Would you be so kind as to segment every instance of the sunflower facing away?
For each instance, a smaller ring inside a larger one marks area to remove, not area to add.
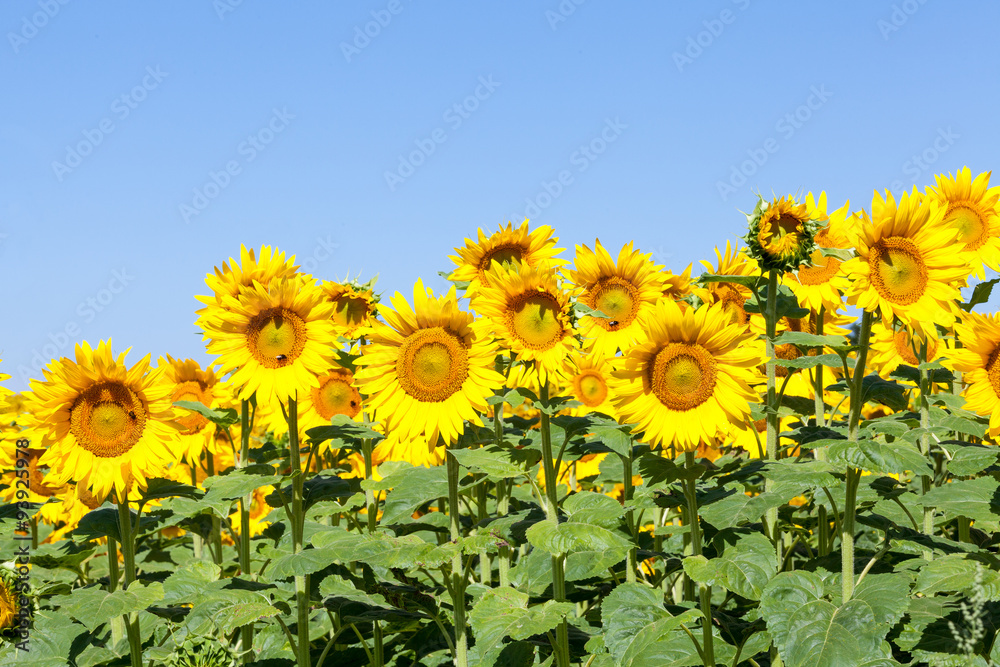
[[[990,172],[981,173],[973,180],[967,166],[954,175],[936,175],[937,187],[927,188],[927,198],[945,207],[945,222],[959,231],[957,240],[971,256],[970,261],[974,273],[981,279],[985,278],[984,265],[995,271],[1000,269],[1000,186],[989,187]]]
[[[522,264],[495,264],[488,274],[487,285],[472,299],[472,307],[485,317],[476,324],[484,331],[491,329],[521,361],[535,361],[540,383],[548,382],[550,374],[560,374],[565,358],[574,351],[575,335],[570,316],[570,294],[560,286],[556,272],[550,269],[540,269]]]
[[[616,263],[597,239],[593,252],[587,245],[578,245],[574,270],[568,272],[571,279],[582,292],[579,300],[591,308],[602,312],[607,318],[585,316],[580,319],[579,327],[587,345],[595,354],[605,358],[613,357],[619,349],[625,350],[644,337],[639,321],[639,315],[652,309],[663,294],[661,267],[653,263],[649,255],[633,249],[631,241],[621,248]]]
[[[372,324],[376,315],[378,298],[374,293],[372,289],[375,279],[361,285],[355,281],[349,281],[341,283],[330,281],[321,282],[321,287],[327,299],[334,304],[333,320],[336,326],[337,334],[348,338],[355,338],[368,327]]]
[[[220,355],[215,363],[223,374],[235,371],[229,381],[240,389],[239,398],[247,399],[255,393],[260,404],[268,405],[276,401],[284,402],[317,386],[317,375],[326,371],[333,363],[333,353],[336,337],[332,316],[333,304],[325,299],[322,290],[303,276],[273,282],[268,288],[256,282],[237,297],[226,296],[213,318],[202,323],[209,353]]]
[[[951,351],[954,368],[964,373],[963,379],[967,385],[963,393],[967,401],[965,408],[978,414],[990,416],[989,431],[990,437],[995,439],[1000,433],[1000,315],[994,314],[986,316],[971,312],[962,315],[962,321],[955,326],[955,331],[964,347]]]
[[[922,334],[914,334],[905,327],[890,328],[881,323],[873,324],[869,362],[885,380],[901,365],[916,367],[921,363],[917,355],[925,338],[927,344],[926,361],[930,362],[938,360],[940,353],[944,351],[936,336],[936,332],[929,328]]]
[[[231,257],[228,263],[224,262],[221,268],[215,267],[214,272],[206,275],[205,282],[212,291],[212,295],[194,297],[208,306],[196,311],[199,316],[198,325],[203,326],[203,320],[217,315],[226,297],[237,297],[243,289],[249,289],[257,282],[266,287],[273,281],[280,281],[297,275],[298,266],[294,264],[295,256],[286,260],[284,253],[265,245],[261,247],[259,260],[254,250],[241,245],[239,262]]]
[[[895,316],[917,331],[937,324],[948,326],[955,320],[955,301],[961,298],[958,285],[970,275],[966,254],[959,251],[954,242],[958,230],[944,222],[945,209],[934,202],[924,202],[916,189],[909,195],[904,193],[897,204],[889,191],[885,200],[876,192],[873,198],[871,218],[862,211],[862,222],[855,230],[854,246],[858,256],[844,263],[843,269],[850,281],[848,303],[871,311],[880,310],[884,323],[890,327]]]
[[[440,437],[447,445],[455,442],[464,429],[464,420],[482,426],[478,413],[487,411],[486,399],[504,380],[493,368],[496,346],[478,335],[472,326],[473,314],[459,309],[455,287],[444,296],[437,297],[418,280],[415,285],[412,310],[404,295],[397,293],[390,301],[395,310],[379,304],[379,313],[387,324],[375,327],[370,336],[371,343],[363,347],[363,356],[355,362],[362,367],[355,376],[356,387],[367,396],[376,420],[383,421],[387,432],[402,441],[424,437],[434,446]]]
[[[749,232],[747,237],[748,253],[758,261],[764,270],[789,271],[806,262],[815,248],[815,235],[821,222],[826,221],[826,195],[821,193],[818,205],[811,192],[804,203],[798,203],[792,196],[783,196],[768,203],[760,197],[753,213],[748,216]]]
[[[171,407],[171,387],[162,380],[163,369],[150,369],[148,355],[129,369],[123,362],[128,350],[116,358],[112,355],[110,340],[101,342],[95,350],[85,342],[76,347],[76,361],[65,358],[52,362],[43,372],[47,381],[32,381],[31,410],[43,435],[41,444],[48,449],[38,462],[51,468],[45,484],[60,485],[73,480],[97,497],[104,497],[112,490],[122,499],[133,485],[144,488],[149,477],[163,476],[165,468],[176,460],[177,430],[171,421],[175,416]]]
[[[759,351],[745,344],[754,337],[741,325],[732,323],[721,305],[682,310],[673,302],[664,300],[643,321],[649,340],[631,350],[617,362],[618,369],[612,373],[612,399],[622,423],[637,423],[634,432],[645,432],[644,441],[663,447],[672,447],[679,451],[694,451],[702,441],[709,441],[728,432],[731,426],[742,427],[749,413],[749,403],[759,399],[749,384],[759,379],[755,367],[761,363]]]
[[[470,295],[485,281],[493,261],[503,264],[511,262],[524,264],[535,267],[542,266],[556,266],[565,264],[566,260],[554,258],[563,249],[554,247],[559,240],[552,236],[553,229],[545,224],[530,232],[527,218],[518,229],[513,229],[509,221],[506,226],[501,225],[498,231],[487,237],[482,228],[478,229],[478,242],[467,238],[465,248],[454,248],[458,255],[448,257],[458,266],[449,277],[454,281],[470,281],[469,291]]]
[[[737,283],[719,282],[707,282],[706,286],[708,298],[702,300],[711,303],[721,303],[731,322],[747,325],[749,321],[749,314],[744,307],[745,301],[753,295],[750,288]],[[705,260],[701,260],[707,275],[728,275],[751,276],[760,273],[760,268],[757,261],[747,256],[742,248],[732,248],[730,241],[727,241],[724,254],[716,247],[717,262],[716,266]]]
[[[843,207],[829,214],[828,223],[815,234],[815,242],[818,248],[812,252],[808,264],[800,265],[796,272],[786,274],[784,283],[790,287],[802,307],[818,311],[824,306],[828,311],[840,308],[843,300],[842,294],[846,292],[849,285],[847,278],[841,271],[842,261],[835,257],[824,255],[819,248],[839,249],[847,249],[851,247],[850,226],[855,223],[855,218],[849,215],[849,201]]]

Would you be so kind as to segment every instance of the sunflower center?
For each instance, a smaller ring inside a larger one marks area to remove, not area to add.
[[[986,373],[992,387],[997,397],[1000,397],[1000,346],[997,346],[991,353],[985,366]]]
[[[364,298],[352,297],[342,297],[334,300],[335,308],[332,318],[335,324],[339,326],[350,330],[359,326],[364,322],[368,312],[368,302]]]
[[[799,282],[803,285],[818,285],[826,283],[838,273],[841,262],[833,257],[825,256],[818,250],[811,254],[811,260],[812,266],[799,268],[797,274]]]
[[[487,271],[491,268],[491,263],[495,261],[500,264],[515,263],[521,262],[523,258],[522,247],[515,245],[504,245],[496,248],[484,256],[480,266],[480,271]]]
[[[586,369],[573,379],[578,399],[588,407],[595,408],[601,405],[607,397],[608,392],[608,388],[604,379],[598,371],[591,369]]]
[[[396,369],[400,384],[406,393],[422,402],[442,402],[460,390],[468,375],[468,351],[461,338],[441,327],[433,327],[416,331],[405,339],[401,347]]]
[[[629,282],[616,276],[601,281],[594,287],[592,299],[593,307],[608,316],[608,319],[596,318],[597,323],[608,331],[616,331],[630,325],[634,320],[638,311],[639,297],[638,290]]]
[[[46,497],[50,497],[58,494],[64,490],[66,486],[58,487],[47,486],[43,481],[45,474],[38,466],[38,462],[45,450],[41,450],[29,449],[28,471],[28,485],[30,491],[39,496]]]
[[[78,396],[70,411],[70,430],[81,447],[98,457],[111,458],[126,454],[141,438],[147,419],[147,412],[142,400],[130,389],[122,384],[113,381],[96,384]]]
[[[206,396],[202,386],[198,381],[191,380],[177,384],[173,394],[173,402],[185,401],[190,402],[198,402],[211,408],[210,401]],[[191,411],[184,411],[188,413],[175,419],[175,421],[184,427],[187,435],[193,434],[198,432],[209,423],[208,419],[199,413]]]
[[[304,349],[307,337],[306,324],[297,314],[285,308],[278,307],[264,310],[250,320],[247,331],[247,346],[253,357],[264,367],[270,369],[279,368],[292,364]]]
[[[656,355],[651,365],[649,381],[653,392],[665,407],[678,411],[687,411],[699,406],[711,397],[716,383],[716,361],[701,345],[682,343],[670,343],[663,347]]]
[[[928,282],[928,269],[917,246],[909,239],[898,237],[892,237],[881,240],[871,247],[869,261],[872,266],[871,279],[876,291],[884,298],[897,305],[910,305],[919,300],[924,293]]]
[[[330,420],[334,415],[341,414],[354,418],[361,411],[361,398],[359,392],[351,384],[351,377],[348,373],[344,375],[334,374],[326,380],[318,387],[312,389],[313,405],[319,415],[326,420]]]
[[[537,292],[530,292],[518,296],[508,308],[506,315],[508,328],[525,347],[535,350],[546,350],[555,346],[564,336],[564,329],[559,317],[560,310],[559,303],[549,294]]]
[[[802,230],[802,220],[795,215],[785,212],[778,216],[769,218],[762,227],[760,238],[761,244],[768,253],[780,256],[793,255],[797,249],[800,241],[799,234]]]
[[[946,220],[959,230],[958,242],[965,244],[965,250],[969,251],[977,249],[983,245],[988,239],[988,228],[979,212],[970,206],[962,205],[956,205],[949,212]]]

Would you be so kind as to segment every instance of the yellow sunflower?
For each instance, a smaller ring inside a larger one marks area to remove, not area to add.
[[[737,283],[719,282],[709,282],[705,284],[709,299],[702,299],[707,303],[721,303],[731,322],[745,325],[749,324],[749,315],[743,305],[753,295],[750,288]],[[700,260],[706,270],[705,275],[721,275],[748,276],[759,275],[760,267],[756,261],[746,255],[742,248],[733,248],[728,240],[724,254],[716,247],[717,264],[714,266],[706,260]]]
[[[294,264],[295,256],[286,260],[284,253],[265,245],[261,247],[259,260],[254,250],[241,245],[240,260],[230,258],[229,263],[224,262],[221,268],[215,266],[214,273],[207,274],[205,282],[212,291],[212,295],[194,297],[209,306],[196,311],[199,316],[198,325],[204,326],[202,320],[216,316],[222,307],[225,297],[238,297],[242,289],[250,289],[258,282],[266,288],[273,281],[281,281],[298,275],[298,266]]]
[[[663,297],[676,301],[680,301],[693,294],[697,296],[703,301],[709,301],[710,297],[706,289],[693,285],[691,278],[693,264],[689,264],[686,269],[679,274],[674,274],[671,270],[664,269],[660,271],[660,277],[662,285],[662,291]]]
[[[799,266],[797,272],[785,274],[785,282],[795,294],[800,306],[817,311],[824,306],[829,310],[834,310],[840,307],[849,284],[847,277],[840,271],[842,261],[832,256],[826,256],[817,248],[811,255],[808,265]],[[855,222],[855,218],[849,215],[849,200],[844,206],[829,215],[827,224],[815,235],[815,242],[820,248],[847,249],[851,248],[850,226]]]
[[[571,320],[570,293],[560,287],[557,274],[552,270],[521,264],[495,264],[488,274],[488,284],[472,299],[472,308],[485,317],[476,324],[483,332],[492,330],[521,361],[535,361],[540,382],[548,382],[549,374],[559,374],[565,358],[574,350],[575,334]]]
[[[1000,313],[986,316],[976,313],[970,312],[962,315],[962,320],[954,328],[964,347],[951,351],[954,368],[964,374],[963,379],[966,384],[963,395],[966,399],[966,408],[979,414],[990,416],[989,431],[990,438],[996,438],[1000,433]]]
[[[225,383],[221,382],[212,369],[202,369],[196,360],[190,359],[176,359],[168,355],[159,359],[158,366],[163,366],[165,380],[172,386],[172,403],[183,401],[200,403],[210,408],[224,408],[233,407],[230,403],[231,393]],[[214,449],[216,425],[195,411],[177,408],[175,421],[182,428],[179,435],[182,448],[182,457],[193,465],[197,465],[206,447]]]
[[[748,215],[749,231],[747,238],[748,254],[758,260],[765,271],[773,269],[787,271],[797,267],[806,261],[815,248],[815,234],[818,229],[818,223],[826,220],[826,196],[824,191],[818,204],[810,192],[804,203],[798,203],[792,196],[783,196],[767,203],[761,196],[753,213]]]
[[[20,620],[19,616],[21,596],[18,586],[18,578],[12,570],[5,567],[0,567],[0,635],[8,635],[18,624]]]
[[[350,281],[341,283],[330,281],[321,282],[321,287],[328,300],[334,304],[333,320],[336,326],[337,334],[348,338],[356,338],[364,332],[373,322],[377,312],[378,296],[374,294],[372,288],[374,279],[362,285],[354,281]]]
[[[239,398],[248,399],[256,393],[258,403],[266,405],[276,401],[284,402],[304,393],[318,384],[317,376],[332,365],[336,335],[332,318],[333,304],[325,299],[322,290],[301,276],[272,282],[269,288],[255,282],[252,287],[242,290],[238,297],[228,296],[224,298],[215,318],[203,322],[208,352],[220,355],[214,365],[219,366],[223,374],[233,372],[230,382],[240,388]]]
[[[650,255],[633,249],[631,241],[621,248],[616,262],[597,239],[593,252],[587,245],[577,245],[575,269],[568,272],[570,278],[581,291],[580,301],[591,308],[602,312],[607,318],[582,316],[579,326],[588,346],[596,354],[606,358],[613,357],[619,349],[627,349],[644,337],[639,322],[639,316],[653,307],[663,294],[660,266],[653,263]]]
[[[165,467],[177,460],[177,430],[172,421],[175,416],[171,406],[171,387],[163,381],[163,369],[150,369],[148,355],[128,369],[124,362],[128,349],[116,358],[112,355],[110,340],[101,342],[95,351],[85,342],[75,347],[76,362],[66,358],[51,362],[43,372],[47,381],[32,381],[31,411],[42,434],[42,445],[48,449],[38,462],[51,468],[45,482],[50,485],[60,485],[73,480],[97,497],[104,497],[113,489],[119,499],[124,498],[133,485],[144,488],[149,477],[163,476]]]
[[[372,455],[374,467],[390,461],[405,461],[415,466],[431,467],[440,465],[445,462],[446,447],[440,444],[438,440],[434,440],[422,435],[411,437],[402,436],[394,432],[390,432],[386,439],[379,442],[374,449]],[[359,477],[364,477],[364,468],[362,460]]]
[[[649,341],[628,351],[626,356],[618,360],[618,369],[612,373],[612,400],[621,422],[637,424],[633,432],[644,432],[645,442],[663,447],[673,446],[677,451],[694,451],[702,440],[710,440],[727,431],[731,426],[742,427],[749,412],[749,403],[758,401],[757,395],[750,385],[760,379],[755,367],[761,363],[759,352],[744,344],[754,337],[741,325],[732,323],[723,306],[715,305],[682,311],[674,302],[662,300],[650,315],[643,319]]]
[[[966,254],[958,251],[954,242],[958,231],[944,221],[945,208],[934,202],[924,202],[915,188],[911,194],[903,194],[898,204],[887,190],[885,200],[876,192],[873,198],[871,218],[862,211],[862,224],[857,227],[854,242],[857,257],[845,262],[842,268],[850,281],[848,303],[871,311],[880,310],[885,325],[890,327],[895,316],[917,331],[935,325],[950,326],[955,319],[956,301],[960,299],[958,282],[964,282],[970,271]]]
[[[412,310],[403,294],[397,293],[390,301],[395,310],[379,304],[379,313],[386,323],[374,329],[357,365],[362,367],[355,376],[356,385],[368,398],[375,420],[384,422],[387,433],[404,441],[426,437],[432,446],[437,444],[438,436],[447,444],[453,443],[463,431],[465,420],[482,426],[478,413],[487,411],[486,399],[504,380],[493,368],[496,346],[477,334],[472,325],[474,315],[459,308],[454,286],[445,296],[436,297],[419,279],[415,285]]]
[[[990,172],[981,173],[973,181],[969,167],[964,167],[953,176],[936,175],[937,187],[927,188],[927,198],[945,207],[945,222],[959,231],[957,240],[975,259],[970,261],[975,274],[981,279],[985,278],[984,265],[995,271],[1000,269],[1000,186],[989,187]]]
[[[480,227],[478,231],[478,242],[467,238],[465,248],[454,248],[458,255],[448,257],[458,266],[449,277],[454,281],[470,281],[469,294],[474,293],[479,285],[487,281],[487,275],[494,261],[502,264],[511,262],[524,264],[534,267],[563,265],[567,261],[554,257],[563,250],[554,246],[559,240],[552,236],[553,229],[545,224],[530,232],[527,218],[517,230],[513,229],[510,222],[488,237]]]
[[[901,365],[916,367],[921,363],[917,355],[925,339],[927,343],[927,361],[937,361],[944,349],[936,336],[936,331],[928,328],[922,333],[913,333],[905,327],[890,328],[879,322],[873,324],[869,363],[885,380]]]
[[[45,524],[52,525],[62,520],[62,503],[58,501],[71,487],[66,484],[51,484],[46,481],[47,467],[38,464],[45,450],[37,448],[21,449],[21,456],[27,453],[26,468],[19,466],[17,471],[13,470],[3,473],[0,479],[8,486],[0,491],[0,499],[7,503],[14,503],[18,501],[24,501],[41,505],[36,517]],[[5,449],[14,443],[4,442]],[[19,486],[18,481],[23,481]],[[26,481],[27,487],[23,486]]]
[[[616,413],[611,403],[610,383],[611,363],[594,354],[585,354],[577,353],[567,360],[567,375],[569,379],[569,395],[584,404],[571,413],[577,416],[597,412],[615,417]]]

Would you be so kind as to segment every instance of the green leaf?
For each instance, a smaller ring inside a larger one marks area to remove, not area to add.
[[[759,600],[764,588],[769,580],[777,573],[777,561],[774,548],[770,541],[759,533],[752,533],[741,537],[735,545],[726,547],[721,557],[711,560],[718,574],[718,584],[736,594],[752,600]]]
[[[950,520],[958,516],[965,516],[973,520],[986,522],[997,521],[1000,509],[993,500],[997,497],[998,481],[991,477],[981,477],[971,480],[957,480],[932,489],[923,496],[924,505],[936,508],[945,514],[945,520]]]
[[[575,607],[572,603],[549,601],[528,609],[529,595],[513,588],[506,587],[489,589],[479,600],[472,609],[469,618],[477,644],[488,646],[502,643],[505,638],[524,640],[536,634],[542,634],[556,628]]]
[[[800,347],[820,347],[842,345],[845,341],[844,336],[828,335],[817,335],[804,332],[786,331],[777,336],[774,341],[774,345],[780,345],[791,344]],[[841,364],[839,355],[832,355],[837,357],[837,365]]]
[[[71,620],[64,610],[39,610],[34,613],[28,641],[29,651],[25,652],[17,649],[12,641],[0,642],[0,663],[20,667],[65,667],[70,663],[69,656],[75,640],[87,630],[84,626]]]
[[[443,497],[447,497],[448,489],[446,466],[439,466],[428,468],[413,466],[404,462],[400,462],[393,466],[384,465],[379,467],[384,476],[380,481],[367,480],[362,483],[362,488],[376,490],[390,489],[383,510],[381,525],[387,525],[409,522],[411,515],[422,504]]]
[[[148,480],[147,488],[141,492],[142,501],[145,503],[154,500],[174,497],[199,498],[204,495],[200,490],[193,486],[168,479],[155,478]]]
[[[590,492],[583,492],[570,495],[564,501],[562,507],[567,514],[569,521],[591,524],[612,530],[620,526],[624,509],[618,501],[602,493]]]
[[[888,443],[867,439],[862,439],[855,443],[848,441],[836,441],[828,447],[829,463],[839,466],[846,465],[877,473],[893,473],[898,474],[908,471],[919,473],[929,470],[929,465],[926,459],[913,447],[899,441]]]
[[[558,523],[553,520],[544,520],[533,525],[525,532],[530,545],[554,555],[584,552],[599,552],[612,551],[620,554],[623,559],[633,544],[623,534],[611,531],[596,525],[572,522]]]
[[[350,532],[342,528],[332,528],[315,534],[312,539],[315,550],[306,550],[297,555],[304,564],[300,564],[290,555],[283,556],[271,566],[272,577],[284,578],[296,573],[305,574],[303,568],[313,568],[311,572],[317,571],[334,561],[347,562],[364,562],[370,565],[391,568],[408,568],[420,564],[435,566],[448,560],[460,547],[455,544],[439,546],[425,541],[413,534],[396,537],[380,532],[361,534]],[[306,557],[301,556],[311,551],[319,552]]]
[[[700,611],[690,609],[678,616],[673,616],[664,608],[662,591],[649,586],[635,583],[624,583],[616,587],[603,601],[601,614],[604,631],[604,643],[618,665],[642,665],[641,654],[652,651],[660,640],[668,639],[673,631],[679,629],[681,624],[688,624],[701,617]],[[665,664],[659,661],[644,664]]]
[[[475,472],[485,474],[491,480],[495,481],[519,477],[525,474],[525,464],[514,462],[514,451],[524,460],[526,451],[501,449],[495,446],[489,446],[475,449],[453,449],[448,452],[458,460],[460,465]]]
[[[698,282],[703,284],[716,282],[723,283],[731,283],[740,285],[754,289],[757,285],[762,280],[761,276],[753,275],[722,275],[718,274],[704,273],[698,278]]]
[[[78,589],[68,595],[52,597],[51,602],[61,613],[76,619],[92,631],[113,618],[126,614],[143,610],[163,599],[164,595],[163,585],[158,582],[152,582],[148,586],[134,580],[128,589],[120,589],[111,594],[96,586]]]
[[[605,314],[601,311],[594,309],[579,301],[574,301],[573,308],[577,317],[589,316],[591,317],[603,319],[610,319],[610,316]]]
[[[224,428],[236,424],[240,422],[240,416],[236,409],[232,408],[214,409],[206,406],[199,402],[189,401],[179,401],[173,403],[174,406],[189,410],[200,414],[213,423]]]
[[[779,358],[775,359],[775,365],[787,368],[795,368],[799,369],[810,368],[820,365],[841,369],[843,365],[841,358],[835,354],[823,354],[814,356],[801,356],[794,359],[783,359]]]
[[[920,570],[914,588],[914,592],[929,596],[946,592],[963,593],[970,590],[974,585],[977,567],[977,562],[961,554],[951,554],[926,563]],[[979,564],[983,574],[983,585],[987,599],[997,599],[1000,592],[1000,573]]]
[[[817,247],[822,256],[827,257],[832,257],[842,262],[848,261],[855,257],[854,250],[833,248]]]
[[[991,296],[993,287],[1000,281],[1000,278],[995,278],[991,280],[981,282],[975,286],[968,302],[960,304],[960,307],[967,312],[971,312],[973,308],[977,305],[988,302]]]
[[[85,545],[67,541],[58,543],[54,545],[46,544],[39,545],[38,549],[31,552],[30,561],[33,566],[51,569],[64,568],[74,571],[95,552],[96,548]]]
[[[1000,451],[995,447],[968,444],[960,445],[950,443],[942,446],[951,453],[951,459],[946,461],[947,470],[954,476],[971,476],[979,473],[996,463]]]
[[[873,374],[864,377],[862,381],[862,394],[865,402],[873,401],[886,406],[895,412],[905,410],[909,403],[905,389],[897,383],[886,381],[877,375]]]
[[[779,484],[770,491],[754,496],[748,496],[744,493],[742,484],[736,483],[725,487],[733,492],[721,500],[701,508],[700,513],[704,520],[719,528],[739,525],[749,522],[755,523],[760,521],[762,516],[770,509],[780,507],[801,492],[802,488],[798,483]]]
[[[209,584],[218,580],[220,575],[220,566],[207,561],[193,561],[186,564],[171,574],[163,583],[164,596],[161,602],[165,605],[188,603],[194,603],[203,595]]]
[[[590,431],[596,439],[613,452],[624,457],[630,457],[633,445],[633,436],[630,432],[634,425],[619,425],[616,421],[609,419],[599,419],[595,418]]]
[[[366,439],[371,439],[376,441],[384,439],[384,435],[372,429],[376,424],[371,422],[361,423],[354,420],[346,415],[339,414],[333,416],[331,424],[311,428],[306,431],[309,443],[315,445],[331,439],[338,439],[348,441],[358,441]]]
[[[242,589],[231,588],[209,590],[199,599],[186,618],[184,624],[190,634],[203,635],[212,633],[213,627],[223,634],[229,634],[239,627],[260,619],[277,615],[281,611],[269,604],[266,598],[259,593]]]
[[[799,488],[832,486],[838,482],[833,473],[841,471],[827,462],[816,460],[806,460],[798,461],[787,458],[774,462],[768,462],[766,466],[761,472],[764,477],[780,484],[798,484]]]

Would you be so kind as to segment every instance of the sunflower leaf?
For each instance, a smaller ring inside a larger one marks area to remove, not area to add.
[[[972,294],[967,302],[959,304],[959,307],[969,313],[977,305],[988,302],[991,296],[993,287],[1000,281],[1000,278],[994,278],[992,280],[981,282],[974,287]]]
[[[200,414],[216,425],[226,427],[239,423],[240,417],[236,409],[232,408],[214,409],[206,406],[199,402],[191,401],[180,401],[173,403],[174,406],[189,410]]]
[[[575,301],[573,304],[573,308],[577,317],[581,317],[586,316],[603,319],[611,319],[611,316],[607,315],[601,311],[594,309],[579,301]]]
[[[841,344],[845,341],[843,336],[829,335],[818,335],[805,332],[790,331],[786,331],[777,336],[774,341],[774,345],[792,344],[801,347],[816,347],[833,346]]]
[[[376,424],[370,422],[362,423],[355,421],[346,415],[339,414],[333,416],[331,424],[315,427],[307,430],[308,442],[314,446],[330,439],[340,439],[350,443],[365,439],[382,440],[385,436],[370,428]]]
[[[852,250],[836,248],[817,247],[822,256],[827,257],[832,257],[842,262],[848,261],[854,257],[854,253]]]
[[[711,274],[707,273],[701,275],[698,280],[702,284],[715,282],[724,283],[731,283],[741,285],[749,288],[754,289],[762,279],[760,276],[752,275],[729,275]]]

